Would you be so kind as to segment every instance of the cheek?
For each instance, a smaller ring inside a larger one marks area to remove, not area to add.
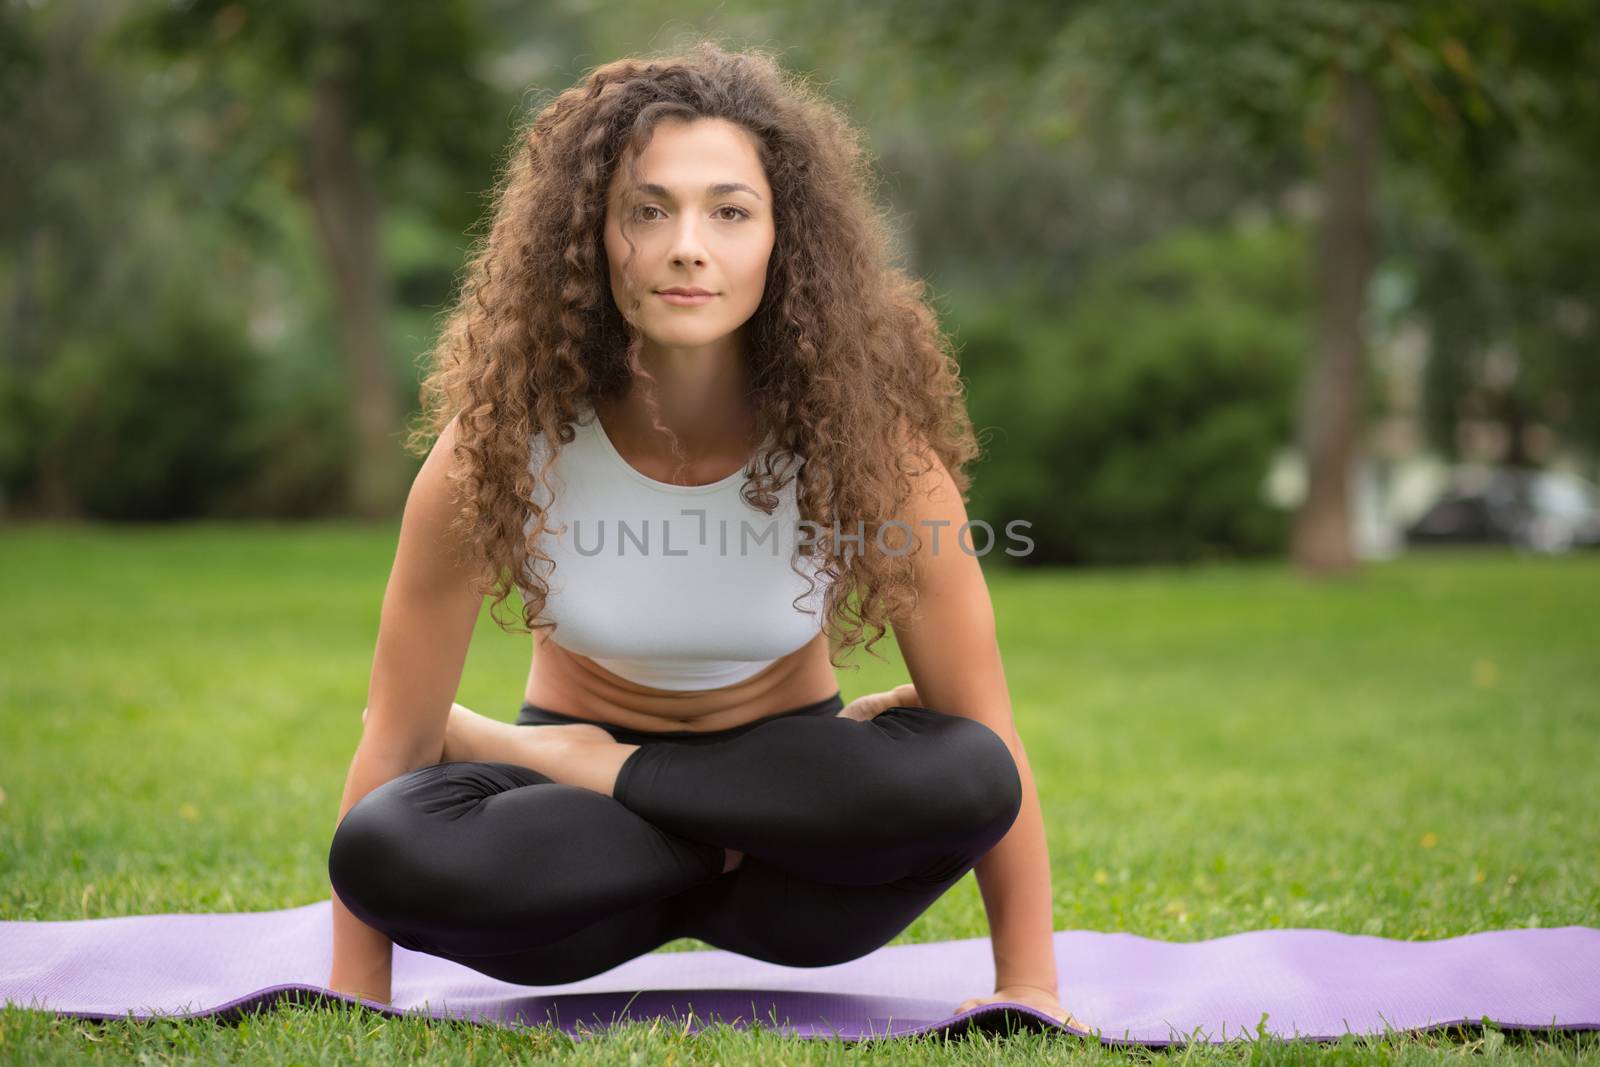
[[[739,250],[738,267],[741,278],[747,286],[752,284],[758,287],[762,284],[766,275],[773,248],[770,235],[763,241],[753,242]]]
[[[604,231],[603,244],[612,277],[622,278],[624,266],[632,256],[631,272],[637,276],[641,265],[648,261],[652,252],[651,244],[647,236],[636,231],[631,236],[633,243],[630,247],[628,238],[613,224],[608,223]]]

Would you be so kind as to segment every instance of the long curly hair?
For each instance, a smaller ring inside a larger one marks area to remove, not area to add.
[[[459,507],[452,529],[494,611],[518,587],[523,592],[522,632],[556,626],[540,616],[549,588],[536,571],[551,562],[539,543],[547,521],[534,498],[535,478],[554,502],[548,475],[583,408],[627,396],[636,376],[655,384],[638,359],[643,337],[613,299],[603,238],[607,191],[616,168],[636,159],[659,121],[727,119],[752,134],[772,192],[776,232],[762,302],[743,327],[759,441],[773,436],[776,447],[751,459],[742,491],[744,502],[770,515],[792,476],[800,518],[815,536],[795,549],[812,557],[810,580],[825,580],[823,629],[830,634],[830,662],[864,639],[869,654],[893,621],[909,617],[917,602],[910,551],[922,538],[911,526],[879,527],[903,515],[915,476],[938,458],[965,498],[971,480],[964,468],[979,454],[954,353],[925,297],[925,284],[889,263],[890,231],[875,201],[876,179],[860,145],[861,135],[832,104],[762,51],[731,52],[704,38],[679,55],[624,59],[598,66],[520,125],[492,197],[490,228],[474,245],[453,306],[446,311],[421,389],[423,425],[412,429],[405,446],[419,457],[457,419],[451,478]],[[535,432],[547,443],[546,461],[535,472],[530,450]],[[683,452],[646,399],[675,456]],[[801,459],[780,465],[780,451]]]

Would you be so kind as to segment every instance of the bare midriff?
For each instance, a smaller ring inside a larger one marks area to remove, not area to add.
[[[629,681],[549,638],[546,630],[535,631],[535,650],[524,696],[528,703],[567,715],[639,731],[716,731],[743,725],[790,709],[825,700],[839,691],[825,634],[819,632],[810,642],[742,682],[716,689],[688,691],[660,689]]]

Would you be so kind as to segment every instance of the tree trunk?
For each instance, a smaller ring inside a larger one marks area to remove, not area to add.
[[[403,428],[393,365],[385,335],[388,291],[379,248],[379,209],[376,194],[357,149],[346,76],[337,71],[321,76],[316,83],[308,146],[308,190],[321,242],[335,285],[335,314],[346,374],[354,443],[346,500],[348,511],[363,518],[393,518],[402,507],[407,490],[405,454],[398,435]]]
[[[1313,267],[1317,299],[1314,345],[1302,392],[1298,437],[1308,476],[1307,495],[1294,520],[1292,552],[1294,564],[1309,575],[1330,575],[1351,572],[1356,565],[1350,491],[1360,439],[1364,354],[1363,313],[1376,250],[1375,189],[1381,118],[1378,96],[1362,75],[1346,73],[1335,94],[1329,140],[1320,163],[1323,204]]]
[[[1505,465],[1526,468],[1537,466],[1528,447],[1528,432],[1531,421],[1529,407],[1523,394],[1515,385],[1505,387],[1499,399],[1500,418],[1507,435],[1506,449],[1501,461]]]

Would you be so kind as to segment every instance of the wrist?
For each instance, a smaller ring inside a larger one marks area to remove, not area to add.
[[[1046,993],[1053,997],[1059,997],[1059,988],[1057,984],[1034,981],[1028,981],[1010,980],[1004,981],[996,980],[995,992],[1007,989],[1026,988]]]

